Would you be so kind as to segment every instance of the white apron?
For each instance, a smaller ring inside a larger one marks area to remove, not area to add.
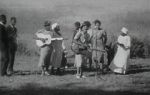
[[[113,72],[125,74],[127,70],[128,65],[128,61],[130,53],[130,49],[128,49],[126,50],[118,45],[117,51],[113,61],[111,65],[110,64],[110,68]],[[118,38],[118,43],[123,44],[126,48],[130,47],[131,43],[130,41],[130,37],[128,36],[121,36],[121,34]]]

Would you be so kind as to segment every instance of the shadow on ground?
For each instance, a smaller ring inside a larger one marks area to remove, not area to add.
[[[65,89],[66,84],[65,86],[64,84],[64,88],[58,88],[54,87],[52,88],[44,87],[38,84],[29,84],[31,83],[27,84],[17,88],[18,89],[11,89],[4,87],[0,87],[0,95],[146,95],[150,94],[150,93],[146,92],[148,93],[144,92],[146,93],[141,93],[129,91],[105,91],[98,89],[93,89],[83,88],[79,88],[73,89],[69,87],[70,88]],[[60,86],[63,87],[63,85]],[[70,83],[69,85],[71,85]]]
[[[150,72],[150,66],[148,65],[149,66],[137,65],[130,65],[130,67],[128,73],[129,74],[134,74],[146,72]]]

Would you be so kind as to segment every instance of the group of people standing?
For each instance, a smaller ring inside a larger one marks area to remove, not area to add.
[[[40,54],[39,65],[37,65],[41,68],[42,72],[41,75],[44,76],[42,75],[58,74],[58,75],[61,74],[60,69],[62,66],[62,65],[66,63],[65,51],[66,48],[63,41],[62,35],[60,31],[60,27],[58,23],[53,23],[49,20],[48,20],[46,21],[45,21],[44,25],[44,29],[41,29],[37,31],[35,35],[36,35],[36,38],[34,38],[39,40],[39,39],[37,35],[41,34],[45,36],[48,35],[53,38],[50,40],[53,41],[49,44],[46,44],[40,47]],[[45,39],[44,37],[42,42],[45,42],[46,41],[46,37]],[[49,72],[49,68],[51,65],[51,72]],[[56,71],[55,73],[55,69],[56,67]],[[52,40],[53,39],[56,39],[54,40]]]
[[[75,64],[77,68],[77,72],[76,77],[79,78],[85,78],[85,76],[83,74],[83,69],[84,63],[88,62],[90,66],[89,67],[91,68],[92,63],[97,70],[98,68],[103,71],[104,63],[105,55],[104,57],[105,51],[105,47],[107,40],[107,35],[106,31],[101,28],[101,24],[100,20],[95,20],[94,23],[94,27],[91,27],[91,23],[88,21],[84,21],[81,25],[80,22],[77,22],[74,24],[76,28],[74,31],[74,33],[72,43],[72,49],[75,53]]]
[[[7,21],[6,15],[2,15],[4,14],[0,15],[0,76],[12,75],[14,71],[13,68],[15,58],[15,54],[17,49],[17,28],[15,27],[16,23],[17,22],[16,17],[11,17],[10,20],[10,24],[7,26],[6,27]]]
[[[90,68],[92,63],[93,64],[95,69],[96,69],[97,74],[100,69],[101,74],[108,70],[110,70],[114,72],[116,74],[126,74],[128,69],[129,63],[128,59],[129,59],[130,54],[131,40],[129,35],[128,34],[128,29],[124,27],[121,29],[121,33],[118,39],[115,43],[117,46],[117,52],[116,52],[112,62],[110,63],[112,64],[108,64],[108,57],[109,51],[106,44],[107,42],[107,34],[105,30],[101,28],[101,21],[99,20],[95,20],[93,24],[93,27],[91,27],[91,23],[88,21],[84,21],[81,25],[79,21],[74,24],[76,28],[75,28],[72,41],[72,49],[75,53],[75,63],[77,68],[77,72],[76,77],[79,78],[85,78],[85,76],[83,74],[83,69],[84,63],[87,63],[87,59],[90,64]]]
[[[117,51],[115,55],[113,60],[110,65],[108,65],[107,54],[108,52],[106,47],[107,39],[107,34],[105,30],[101,28],[101,21],[99,20],[95,20],[92,25],[89,21],[84,21],[83,23],[77,22],[74,23],[74,31],[72,39],[71,48],[75,55],[75,62],[74,62],[77,69],[76,79],[77,78],[83,78],[87,77],[83,75],[83,67],[86,65],[83,63],[89,63],[89,67],[91,68],[92,66],[103,73],[105,69],[109,69],[118,74],[125,74],[127,73],[128,65],[128,61],[130,53],[131,41],[130,37],[128,34],[128,29],[124,27],[121,29],[121,33],[116,42],[117,47]],[[58,23],[53,23],[49,20],[48,20],[44,22],[44,28],[39,30],[35,33],[35,39],[40,40],[44,43],[50,38],[40,38],[36,35],[41,34],[47,36],[45,35],[50,35],[51,39],[56,38],[58,39],[52,40],[53,41],[49,44],[44,44],[44,45],[40,47],[40,55],[39,62],[38,66],[40,67],[42,72],[41,75],[50,75],[49,68],[50,64],[51,66],[51,73],[53,74],[55,70],[53,69],[57,68],[55,73],[60,74],[60,70],[61,66],[65,64],[67,60],[65,56],[65,53],[66,49],[64,43],[64,39],[60,31],[60,27]],[[17,28],[15,27],[16,23],[16,17],[11,17],[10,19],[10,23],[7,27],[6,24],[7,20],[5,15],[0,15],[0,75],[3,76],[8,75],[12,75],[14,71],[13,68],[15,58],[15,54],[17,49]],[[62,38],[61,41],[57,38]]]

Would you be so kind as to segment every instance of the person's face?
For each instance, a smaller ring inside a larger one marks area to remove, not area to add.
[[[11,23],[14,27],[16,24],[16,20],[14,18],[12,21],[11,19]]]
[[[98,29],[100,28],[100,24],[99,23],[95,23],[95,28]]]
[[[87,32],[88,28],[87,26],[83,26],[82,29],[83,33]]]
[[[45,26],[45,28],[48,32],[49,31],[51,30],[51,26],[49,25],[50,26]]]

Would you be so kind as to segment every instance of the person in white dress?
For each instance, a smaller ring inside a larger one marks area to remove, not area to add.
[[[130,54],[131,40],[130,36],[128,34],[128,29],[124,27],[121,29],[121,34],[118,38],[117,43],[117,51],[112,63],[110,64],[110,68],[114,73],[121,74],[126,74],[128,67],[128,61]]]

